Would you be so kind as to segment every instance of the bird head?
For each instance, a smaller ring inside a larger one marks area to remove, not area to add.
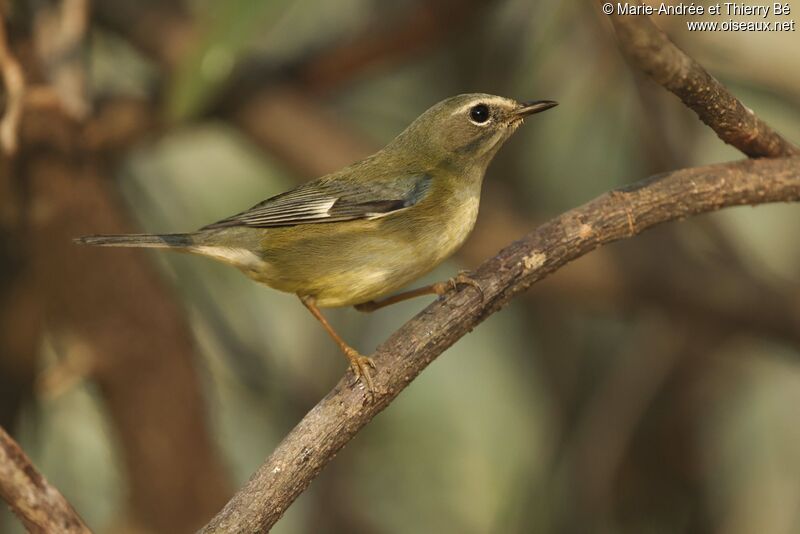
[[[452,166],[477,165],[487,165],[496,152],[528,116],[554,107],[558,103],[547,100],[522,102],[499,96],[477,93],[459,95],[443,100],[426,111],[413,122],[393,143],[408,152],[435,163],[442,162]]]

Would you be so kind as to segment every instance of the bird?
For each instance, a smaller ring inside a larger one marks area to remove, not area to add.
[[[108,247],[141,247],[173,250],[204,256],[232,265],[256,282],[297,296],[347,357],[356,383],[361,382],[372,395],[375,391],[371,370],[376,369],[374,362],[350,346],[331,326],[319,308],[352,306],[366,313],[413,297],[432,294],[441,295],[463,283],[480,290],[480,285],[462,272],[453,279],[386,297],[432,270],[464,244],[475,224],[478,214],[482,184],[489,162],[527,117],[558,105],[552,100],[521,101],[480,92],[452,96],[430,107],[380,151],[354,164],[267,199],[246,210],[189,233],[92,235],[75,238],[78,244]]]

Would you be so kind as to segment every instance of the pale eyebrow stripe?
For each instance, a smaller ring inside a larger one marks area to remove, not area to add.
[[[480,103],[491,104],[493,103],[498,104],[507,103],[509,100],[499,97],[488,98],[482,99],[465,104],[452,112],[451,116],[456,114],[463,113],[468,109]]]

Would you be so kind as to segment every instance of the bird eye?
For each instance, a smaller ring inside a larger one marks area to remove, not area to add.
[[[470,118],[474,123],[478,124],[482,124],[487,122],[489,118],[489,109],[487,105],[483,104],[478,104],[470,109]]]

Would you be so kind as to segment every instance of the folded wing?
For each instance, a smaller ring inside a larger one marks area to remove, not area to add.
[[[421,201],[428,192],[431,179],[426,173],[389,179],[372,180],[366,183],[346,181],[340,178],[315,180],[284,193],[267,199],[247,210],[202,228],[211,229],[235,226],[259,227],[264,228],[365,219],[379,218],[410,207]]]

